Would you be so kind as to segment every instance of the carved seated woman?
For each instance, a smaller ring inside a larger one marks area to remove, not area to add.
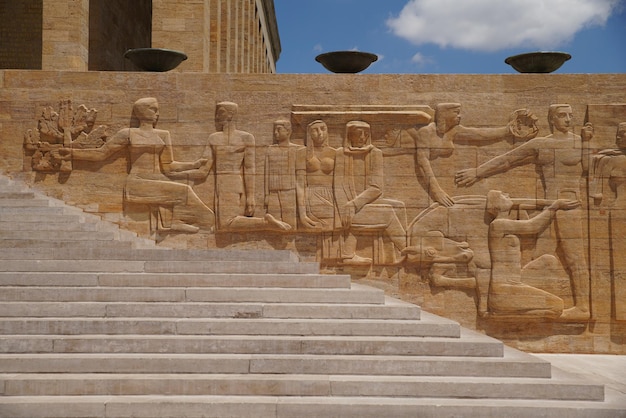
[[[493,190],[488,193],[486,203],[486,211],[494,219],[489,223],[488,236],[488,241],[491,260],[491,278],[488,297],[488,305],[490,313],[494,316],[511,316],[555,319],[562,315],[564,304],[562,299],[546,291],[524,284],[521,280],[522,274],[520,240],[519,235],[537,234],[549,226],[553,219],[557,210],[571,210],[580,206],[580,202],[561,199],[553,202],[537,215],[529,219],[518,220],[509,218],[509,213],[516,205],[508,195],[500,191]]]
[[[135,102],[133,108],[133,116],[138,122],[138,127],[124,128],[117,132],[101,147],[88,149],[62,148],[57,151],[61,158],[94,161],[102,161],[124,148],[129,148],[130,170],[126,179],[124,191],[124,202],[167,207],[172,209],[171,230],[189,233],[197,232],[201,226],[210,229],[214,223],[214,212],[202,202],[190,186],[172,181],[170,177],[183,177],[192,173],[207,161],[199,160],[192,162],[182,162],[174,161],[171,141],[169,132],[155,128],[159,115],[159,106],[156,98],[142,98]]]

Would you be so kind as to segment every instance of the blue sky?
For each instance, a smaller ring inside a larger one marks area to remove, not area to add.
[[[356,50],[376,53],[380,58],[363,73],[413,73],[470,74],[516,73],[504,60],[508,56],[533,51],[565,51],[573,56],[556,72],[561,73],[626,73],[626,0],[274,0],[282,49],[277,65],[277,73],[329,73],[314,59],[317,54],[338,50]]]

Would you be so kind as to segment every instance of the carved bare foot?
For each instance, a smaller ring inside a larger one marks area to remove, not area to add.
[[[358,255],[355,254],[355,255],[349,258],[347,258],[343,259],[343,264],[348,265],[362,266],[365,265],[371,265],[372,261],[372,259],[370,258],[362,257]]]
[[[173,222],[170,229],[172,231],[187,233],[196,233],[198,232],[200,228],[196,226],[191,225],[180,222]]]
[[[289,224],[279,220],[272,215],[270,214],[266,214],[264,218],[268,224],[272,225],[276,227],[280,230],[282,230],[287,231],[292,229],[291,225],[289,225]]]
[[[432,274],[430,280],[431,284],[435,286],[442,287],[472,288],[476,288],[476,280],[474,277],[458,278],[453,278],[449,277],[439,274]]]
[[[565,309],[561,315],[558,319],[561,321],[569,321],[573,322],[580,321],[585,321],[589,320],[590,316],[590,312],[588,310],[584,310],[575,306],[571,308]]]

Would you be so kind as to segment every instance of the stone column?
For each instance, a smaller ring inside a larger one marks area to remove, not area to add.
[[[89,0],[43,0],[43,21],[42,70],[88,71],[89,22]]]

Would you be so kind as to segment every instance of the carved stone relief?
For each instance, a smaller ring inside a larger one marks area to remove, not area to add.
[[[584,195],[580,182],[587,170],[589,157],[589,142],[593,134],[592,124],[587,124],[582,128],[580,136],[570,131],[573,125],[573,115],[571,106],[567,104],[555,104],[550,106],[548,120],[552,133],[545,137],[534,138],[504,154],[496,157],[475,168],[460,170],[456,175],[456,181],[459,186],[470,186],[479,180],[523,164],[534,164],[539,175],[543,190],[543,198],[552,201],[564,199],[583,201]],[[583,219],[583,212],[580,208],[576,210],[561,211],[556,215],[553,230],[553,237],[545,237],[548,242],[543,245],[553,247],[552,253],[559,254],[564,267],[568,270],[574,292],[574,306],[563,312],[562,319],[585,320],[590,317],[589,296],[590,280],[584,248]]]
[[[47,138],[51,136],[57,140],[46,154],[47,160],[53,162],[60,161],[59,168],[70,170],[72,160],[103,161],[124,149],[128,151],[130,165],[123,192],[125,202],[146,205],[150,211],[155,211],[158,229],[189,233],[198,232],[201,227],[210,230],[214,223],[213,211],[205,205],[190,186],[171,180],[195,174],[197,169],[207,161],[200,159],[194,162],[182,162],[174,161],[170,132],[154,128],[160,115],[158,101],[153,98],[144,98],[136,101],[133,107],[133,127],[121,129],[110,137],[102,137],[102,143],[90,143],[89,147],[83,146],[89,137],[85,132],[90,130],[96,115],[95,108],[88,112],[83,104],[71,118],[71,102],[62,102],[60,114],[56,115],[47,108],[43,113],[49,119],[45,124],[40,121],[39,130],[39,138]],[[35,147],[40,150],[48,147],[46,142],[35,143],[29,140],[26,150]],[[106,132],[106,127],[100,127],[97,132]],[[37,138],[36,134],[30,134],[29,138]],[[78,140],[71,139],[78,134]]]
[[[598,125],[597,145],[600,151],[593,156],[590,171],[590,202],[591,242],[608,250],[592,252],[592,266],[597,274],[605,274],[610,276],[612,293],[612,309],[611,316],[620,321],[626,321],[626,261],[626,240],[623,226],[626,222],[626,180],[626,105],[590,106],[588,118]]]
[[[43,110],[36,130],[27,131],[24,142],[25,155],[34,171],[72,172],[72,161],[105,161],[125,149],[130,164],[123,191],[124,203],[144,205],[151,214],[157,232],[226,234],[238,231],[290,237],[307,236],[317,241],[317,258],[323,265],[341,269],[365,269],[383,265],[400,272],[419,276],[432,289],[461,290],[475,296],[477,316],[489,321],[514,319],[585,322],[592,318],[590,265],[612,272],[615,319],[626,320],[626,286],[626,264],[621,256],[626,250],[622,227],[626,218],[626,188],[626,122],[618,124],[614,117],[598,118],[601,125],[617,127],[615,148],[593,153],[604,148],[594,137],[594,127],[588,122],[574,134],[574,116],[570,104],[552,104],[547,112],[551,134],[538,137],[537,117],[526,108],[510,112],[507,123],[496,127],[468,127],[460,124],[461,104],[444,102],[435,106],[339,106],[293,105],[291,117],[273,120],[272,145],[260,148],[253,134],[236,128],[238,105],[232,102],[218,102],[215,109],[215,132],[208,135],[204,150],[194,162],[175,161],[170,132],[156,128],[160,107],[154,97],[135,101],[131,126],[120,129],[103,126],[94,128],[97,111],[82,105],[74,112],[70,101],[60,103],[58,112],[49,107]],[[437,167],[439,160],[456,158],[459,146],[477,148],[507,143],[509,150],[473,167],[456,167],[449,173]],[[498,183],[501,174],[526,165],[536,168],[538,194],[512,189],[511,182]],[[198,193],[196,185],[212,177],[213,195]],[[607,260],[601,260],[589,249],[604,245],[609,248]],[[463,194],[468,188],[490,182],[482,194]],[[606,230],[607,239],[585,231],[597,224]],[[263,205],[256,206],[256,183],[263,183]],[[457,196],[439,180],[445,176],[454,180]],[[598,209],[598,215],[587,222],[588,209]],[[258,150],[263,151],[261,168],[255,163]],[[608,211],[606,226],[602,226],[604,210]],[[586,181],[590,178],[592,190],[587,194]],[[569,294],[558,287],[572,289]]]

